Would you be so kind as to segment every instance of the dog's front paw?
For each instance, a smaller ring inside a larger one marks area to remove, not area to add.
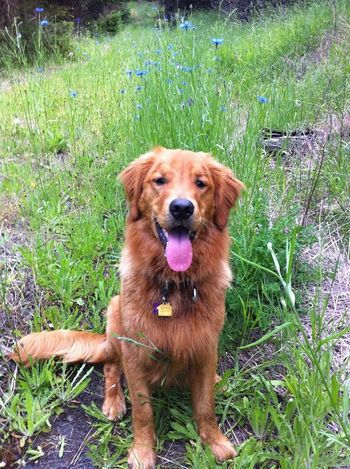
[[[217,440],[211,443],[210,446],[212,452],[218,462],[222,462],[229,459],[232,459],[237,456],[237,453],[234,447],[227,438],[223,435],[221,435],[220,439]]]
[[[129,450],[128,465],[129,469],[154,469],[156,464],[156,454],[152,447],[146,447],[134,446]]]
[[[126,412],[126,405],[124,397],[123,396],[121,397],[105,398],[102,408],[102,411],[105,416],[110,420],[114,420],[118,418],[120,418],[124,416]]]

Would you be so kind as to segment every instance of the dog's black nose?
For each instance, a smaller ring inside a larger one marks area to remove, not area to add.
[[[194,212],[194,206],[192,202],[190,200],[186,199],[174,199],[170,204],[169,206],[169,210],[171,214],[175,219],[179,221],[188,219]]]

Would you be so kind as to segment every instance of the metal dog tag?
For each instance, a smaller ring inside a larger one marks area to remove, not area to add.
[[[161,317],[171,317],[172,315],[172,307],[170,303],[162,303],[164,304],[160,304],[157,308],[158,316]]]

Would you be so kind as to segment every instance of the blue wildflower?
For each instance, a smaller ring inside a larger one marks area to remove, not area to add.
[[[162,53],[162,49],[159,48],[154,51],[159,55]]]
[[[194,69],[194,67],[184,66],[182,66],[181,69],[182,71],[187,72],[192,72]]]
[[[181,23],[179,27],[180,27],[180,29],[187,31],[193,29],[194,29],[194,28],[193,24],[189,21],[185,21]]]
[[[137,110],[138,109],[142,109],[142,105],[138,103],[136,105]]]
[[[81,23],[81,19],[82,18],[78,17],[74,20],[77,24],[80,24]]]
[[[173,49],[174,47],[174,45],[173,44],[169,44],[167,47],[167,48],[169,51]]]
[[[38,73],[43,73],[44,71],[44,67],[38,67],[37,70]]]
[[[169,83],[169,85],[173,83],[173,80],[168,78],[166,81],[168,85]]]
[[[142,86],[139,85],[135,87],[136,92],[137,91],[141,91],[142,90]]]
[[[125,94],[126,93],[126,89],[121,89],[120,92],[121,94]]]
[[[45,20],[40,21],[40,25],[43,26],[47,26],[49,23],[47,19],[43,19]]]
[[[36,9],[35,7],[35,12],[40,13],[41,13],[45,10],[44,9],[43,7],[37,7]]]
[[[135,73],[137,76],[141,77],[145,76],[148,72],[148,70],[136,70]]]
[[[195,102],[191,99],[193,98],[188,98],[187,100],[182,102],[180,106],[181,106],[181,109],[185,109],[186,107],[190,107]]]
[[[264,104],[268,103],[268,98],[267,98],[263,96],[257,96],[257,98],[259,102],[259,103]]]
[[[132,76],[133,71],[131,70],[127,70],[126,73],[127,74],[130,79]]]
[[[222,38],[212,38],[212,42],[215,46],[216,48],[223,43],[224,39]]]
[[[69,90],[69,92],[70,96],[74,98],[77,97],[78,93],[77,91],[73,90]]]
[[[144,62],[144,66],[153,66],[155,67],[160,66],[160,62],[156,61],[149,60]]]
[[[182,85],[184,86],[188,85],[188,82],[184,81],[182,81]]]
[[[227,110],[228,109],[224,106],[222,104],[219,108],[220,111],[222,112],[226,112]]]

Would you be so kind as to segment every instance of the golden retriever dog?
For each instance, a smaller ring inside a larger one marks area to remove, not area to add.
[[[28,334],[20,340],[11,358],[28,366],[35,360],[58,357],[67,362],[104,363],[105,389],[103,412],[110,419],[120,418],[125,412],[126,406],[121,383],[122,374],[125,375],[130,394],[134,439],[128,458],[128,467],[148,469],[156,466],[154,421],[152,407],[152,392],[158,386],[186,385],[190,388],[194,419],[203,443],[209,445],[218,462],[235,457],[237,451],[220,430],[216,421],[214,403],[214,387],[216,380],[218,338],[223,326],[225,317],[225,292],[231,281],[229,258],[230,239],[227,227],[229,213],[244,186],[229,169],[216,161],[207,153],[168,149],[157,147],[130,164],[120,175],[129,205],[124,246],[120,266],[121,288],[120,295],[112,298],[107,311],[107,329],[104,335],[91,332],[61,330]]]

